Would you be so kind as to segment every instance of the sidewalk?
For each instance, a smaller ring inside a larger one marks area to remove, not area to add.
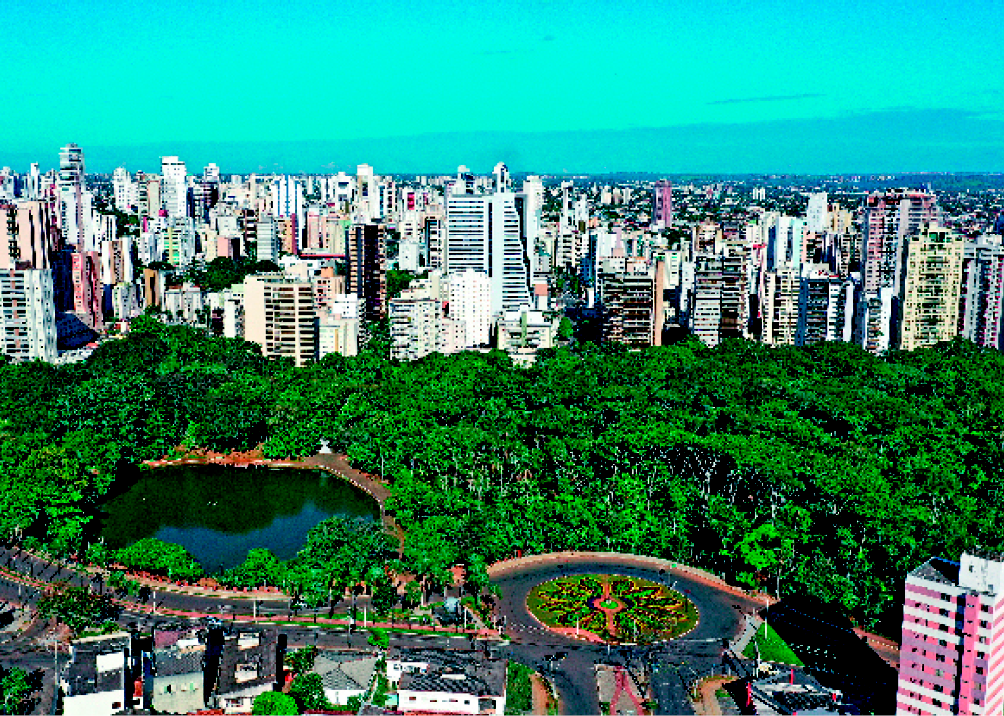
[[[736,656],[741,657],[743,652],[754,637],[756,632],[763,620],[757,615],[744,614],[744,627],[743,631],[730,645],[730,649]]]

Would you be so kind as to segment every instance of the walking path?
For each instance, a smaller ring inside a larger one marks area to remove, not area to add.
[[[737,656],[742,656],[743,652],[752,640],[756,632],[763,620],[757,614],[746,614],[744,630],[730,645],[731,651]]]

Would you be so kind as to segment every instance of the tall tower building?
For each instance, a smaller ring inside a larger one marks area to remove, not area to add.
[[[959,563],[935,557],[912,571],[906,578],[897,700],[897,714],[948,716],[952,714],[1001,714],[1004,704],[1004,619],[1004,558],[996,555],[981,556],[963,553]]]
[[[364,320],[375,321],[386,315],[386,260],[385,229],[383,224],[356,224],[350,227],[347,243],[347,269],[348,275],[347,292],[356,294],[364,303]]]
[[[170,218],[179,217],[183,218],[188,216],[187,177],[186,164],[176,156],[161,157],[162,169],[162,185],[161,190],[163,206]]]
[[[963,256],[965,243],[964,237],[936,224],[928,224],[917,234],[906,239],[905,275],[902,287],[902,317],[900,349],[909,350],[950,340],[957,335],[961,288]]]
[[[654,345],[655,303],[654,299],[655,273],[644,259],[627,260],[615,257],[606,259],[600,263],[598,278],[600,290],[600,302],[603,310],[602,331],[603,340],[617,342],[638,348]]]
[[[808,204],[806,212],[806,230],[820,235],[827,228],[828,222],[828,196],[826,192],[819,192],[808,194]]]
[[[52,271],[41,269],[24,270],[0,270],[0,350],[12,359],[22,361],[37,359],[53,363],[57,356],[57,340]]]
[[[467,348],[490,344],[491,318],[491,282],[486,274],[468,268],[462,272],[452,274],[449,278],[449,316],[464,323],[464,344]]]
[[[764,297],[762,303],[763,342],[769,345],[794,345],[799,315],[800,277],[794,269],[787,268],[776,271],[767,271],[764,277]]]
[[[60,167],[58,183],[58,190],[60,213],[60,228],[64,240],[74,246],[82,247],[84,242],[84,206],[83,195],[85,187],[85,170],[83,150],[77,145],[71,143],[60,149]]]
[[[672,186],[671,181],[663,179],[656,182],[653,191],[653,209],[652,222],[655,228],[660,230],[672,227],[673,217]]]
[[[310,360],[317,360],[317,318],[311,282],[291,278],[281,274],[259,274],[246,277],[244,284],[244,299],[245,339],[262,345],[263,354],[269,357],[286,357],[292,359],[298,367]]]
[[[999,241],[993,242],[983,239],[966,243],[963,256],[960,306],[958,333],[983,347],[1001,349],[1004,345],[1002,334],[1004,330],[1004,248]]]
[[[795,345],[808,345],[823,341],[839,341],[850,342],[853,336],[854,298],[855,285],[849,278],[842,278],[824,265],[807,265],[801,280],[799,299],[798,320]]]
[[[256,237],[256,256],[258,261],[270,261],[277,264],[279,259],[280,247],[280,241],[276,222],[271,215],[266,214],[258,220],[255,227]]]
[[[939,221],[940,213],[935,195],[924,192],[894,190],[883,193],[875,193],[868,197],[863,214],[861,259],[863,266],[863,294],[859,313],[861,322],[858,327],[859,339],[863,347],[871,352],[881,352],[897,345],[901,311],[900,301],[902,286],[904,253],[906,238],[918,232],[924,223]]]
[[[526,196],[509,193],[501,193],[488,196],[469,194],[452,194],[447,199],[445,269],[451,274],[471,269],[485,274],[491,279],[493,315],[531,305],[532,257],[533,248],[526,232],[525,216],[527,205]]]

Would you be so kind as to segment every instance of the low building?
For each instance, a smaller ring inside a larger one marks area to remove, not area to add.
[[[131,638],[125,631],[111,634],[80,639],[72,642],[70,649],[70,661],[58,677],[63,694],[63,712],[65,716],[90,716],[94,714],[112,714],[125,708],[126,696],[133,693],[132,684],[126,678]]]
[[[329,702],[336,706],[346,706],[350,698],[364,695],[368,688],[379,660],[379,656],[363,655],[357,652],[343,653],[322,652],[315,660],[313,671],[321,676],[325,695]]]
[[[386,653],[387,679],[397,685],[398,702],[397,710],[403,713],[492,714],[500,716],[505,713],[507,661],[490,658],[482,652],[453,650],[417,649],[418,650],[392,648]]]

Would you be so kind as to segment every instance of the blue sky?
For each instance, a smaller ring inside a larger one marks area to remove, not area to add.
[[[211,3],[178,0],[138,3],[119,0],[7,0],[4,17],[7,77],[0,121],[0,162],[22,171],[27,160],[53,165],[60,145],[73,140],[84,147],[89,170],[107,171],[123,162],[132,169],[155,169],[158,155],[180,153],[193,167],[215,159],[226,172],[281,166],[287,171],[320,171],[369,160],[378,171],[448,171],[462,161],[484,171],[495,162],[457,154],[504,152],[513,169],[535,171],[807,171],[1004,170],[1004,53],[996,34],[1004,18],[1000,0],[833,2],[770,2],[747,0],[594,2],[561,0],[310,2],[299,0]]]

